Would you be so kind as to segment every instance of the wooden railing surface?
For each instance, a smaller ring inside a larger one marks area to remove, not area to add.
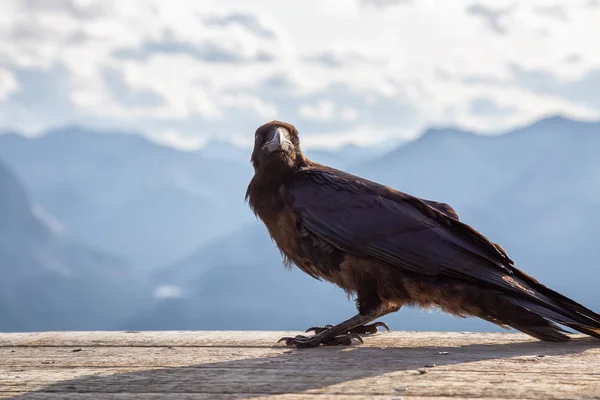
[[[364,336],[364,345],[295,349],[275,342],[281,337],[299,332],[246,331],[166,331],[162,332],[82,332],[0,333],[0,398],[59,400],[85,399],[90,400],[136,400],[231,399],[384,399],[600,399],[600,340],[577,335],[568,343],[544,343],[522,334],[506,333],[394,332]]]

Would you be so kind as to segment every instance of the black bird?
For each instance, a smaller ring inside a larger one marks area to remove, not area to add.
[[[349,344],[360,333],[372,333],[385,324],[371,322],[404,306],[437,307],[451,314],[463,317],[475,316],[504,327],[512,327],[544,341],[565,341],[569,339],[560,324],[600,339],[600,315],[543,285],[516,267],[503,248],[489,240],[470,226],[460,221],[458,215],[449,205],[417,198],[391,188],[309,160],[302,152],[297,129],[288,123],[273,120],[256,129],[254,148],[251,158],[255,173],[247,189],[246,198],[252,210],[263,221],[281,253],[286,265],[294,264],[313,277],[335,283],[356,299],[357,315],[337,325],[310,328],[316,335],[282,338],[289,346],[312,347],[320,345]]]

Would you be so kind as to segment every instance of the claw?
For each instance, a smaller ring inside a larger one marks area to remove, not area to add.
[[[314,340],[314,337],[309,338],[309,337],[298,335],[295,337],[284,337],[280,339],[277,343],[285,341],[286,345],[289,346],[295,345],[298,348],[307,348],[319,346],[322,342]]]
[[[353,333],[348,333],[329,338],[325,337],[321,339],[315,338],[314,336],[309,338],[309,337],[298,335],[294,337],[284,337],[279,339],[277,343],[283,342],[283,340],[288,347],[293,345],[299,348],[315,347],[321,344],[326,346],[345,345],[352,345],[352,339],[356,339],[362,344],[364,343],[362,339],[359,334]]]
[[[357,340],[361,343],[359,344],[363,344],[366,343],[362,339],[359,334],[355,333],[351,333],[347,336],[351,339],[349,340],[355,339],[359,339]]]
[[[351,333],[347,333],[349,334],[340,335],[333,338],[329,341],[322,343],[326,346],[344,345],[349,346],[347,345],[352,345],[352,339],[357,339],[361,344],[365,344],[362,338],[357,334]]]
[[[356,339],[362,344],[364,344],[364,342],[361,336],[357,334],[350,333],[349,335],[348,333],[346,337],[351,340],[352,338]]]
[[[283,341],[285,341],[288,346],[292,345],[295,340],[300,339],[307,339],[307,337],[300,335],[295,336],[297,337],[284,337],[278,340],[277,343],[279,343]]]
[[[317,326],[308,328],[305,332],[306,333],[313,331],[317,334],[323,331],[332,327],[334,326],[330,324],[327,325],[323,326]]]
[[[382,322],[376,322],[370,325],[376,329],[379,327],[383,327],[384,328],[389,332],[391,331],[389,327],[386,323]]]
[[[389,332],[390,330],[388,326],[383,322],[375,322],[375,323],[359,326],[354,328],[349,331],[350,333],[369,334],[374,334],[378,332],[378,327],[384,327]]]

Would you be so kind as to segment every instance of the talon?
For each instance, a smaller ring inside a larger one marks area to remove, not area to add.
[[[283,341],[285,341],[286,345],[290,346],[293,345],[295,340],[300,339],[307,339],[307,337],[300,335],[295,336],[297,337],[284,337],[278,340],[277,343],[279,343]]]
[[[352,339],[356,339],[362,344],[364,343],[362,338],[357,334],[351,333],[347,333],[349,334],[345,334],[337,336],[326,342],[323,342],[323,345],[328,346],[332,346],[343,345],[347,346],[352,345]]]
[[[284,341],[287,346],[295,346],[298,348],[306,348],[315,347],[321,344],[321,341],[315,340],[314,336],[310,338],[302,335],[298,335],[294,337],[284,337],[280,339],[277,343]]]
[[[331,341],[325,342],[324,341],[323,345],[328,346],[337,346],[342,345],[347,346],[352,344],[352,342],[351,338],[344,336],[336,336],[338,337],[334,337]]]
[[[376,322],[371,325],[376,329],[379,327],[383,327],[384,328],[389,332],[391,331],[387,324],[383,322]]]
[[[349,333],[351,334],[348,334],[347,338],[349,338],[351,343],[351,339],[354,338],[358,340],[361,344],[364,344],[364,342],[361,336],[357,334]]]
[[[359,326],[356,327],[349,330],[349,333],[368,334],[374,334],[378,332],[378,327],[383,327],[389,332],[390,330],[388,326],[383,322],[375,322],[375,323]]]
[[[334,326],[330,324],[323,326],[317,326],[308,328],[305,332],[306,333],[313,331],[316,333],[314,334],[318,334]]]

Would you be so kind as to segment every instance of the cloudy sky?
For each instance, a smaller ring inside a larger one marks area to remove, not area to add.
[[[518,0],[514,1],[418,0],[164,0],[2,0],[0,23],[0,127],[35,134],[49,128],[75,123],[94,127],[140,131],[158,140],[182,147],[197,146],[212,136],[245,144],[251,142],[254,128],[271,119],[289,120],[301,129],[305,145],[328,146],[350,142],[368,144],[392,138],[411,138],[430,125],[455,125],[495,133],[556,112],[580,119],[600,119],[600,0]]]

